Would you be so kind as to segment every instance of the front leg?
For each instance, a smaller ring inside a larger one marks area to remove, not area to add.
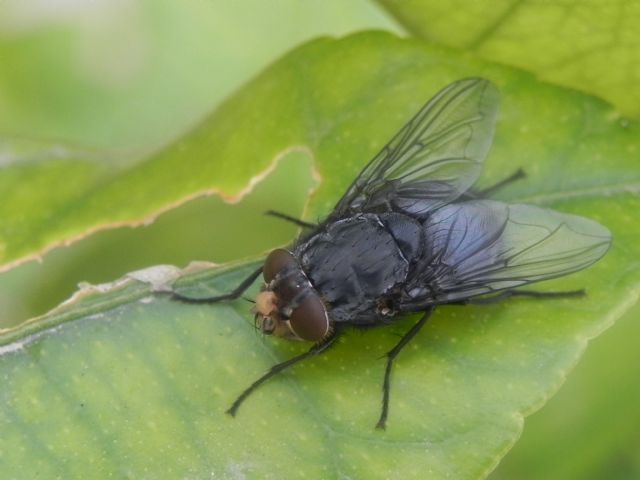
[[[172,292],[171,299],[185,303],[199,304],[204,303],[214,303],[226,300],[234,300],[240,297],[253,283],[263,271],[263,267],[261,266],[253,272],[238,285],[234,290],[229,293],[211,297],[197,298],[188,297],[175,292]]]
[[[412,327],[390,351],[386,354],[387,360],[382,390],[383,389],[382,409],[380,417],[377,423],[376,428],[385,430],[388,413],[390,390],[390,378],[393,361],[400,352],[415,336],[419,332],[431,315],[435,307],[432,306],[427,308],[420,320]]]
[[[501,302],[509,298],[514,297],[545,298],[545,299],[560,298],[577,298],[586,296],[586,292],[583,288],[579,290],[565,291],[542,291],[520,290],[505,290],[493,296],[479,297],[475,297],[450,303],[447,305],[488,305]]]
[[[326,351],[329,347],[333,345],[339,336],[340,332],[336,327],[324,339],[314,345],[306,352],[290,359],[272,366],[266,373],[255,381],[246,389],[241,393],[226,412],[232,416],[235,416],[239,407],[249,395],[255,391],[258,387],[269,379],[287,368],[296,364],[309,357],[317,355]]]

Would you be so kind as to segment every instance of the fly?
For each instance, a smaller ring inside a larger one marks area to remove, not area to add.
[[[492,143],[499,102],[497,88],[486,79],[470,78],[450,84],[432,98],[363,169],[326,219],[316,226],[274,211],[268,213],[305,228],[299,238],[287,248],[273,250],[262,265],[229,294],[206,298],[189,298],[174,293],[174,299],[191,303],[211,303],[238,298],[262,274],[264,282],[255,302],[255,323],[263,333],[314,343],[307,352],[275,365],[240,394],[227,412],[233,416],[247,397],[269,379],[289,367],[328,350],[347,327],[369,327],[389,325],[402,316],[421,311],[421,317],[386,355],[381,414],[376,427],[385,428],[389,409],[390,377],[394,360],[419,332],[438,305],[487,304],[513,297],[567,297],[584,295],[584,291],[544,292],[517,289],[531,283],[565,275],[590,266],[604,255],[612,242],[609,230],[592,220],[530,205],[505,203],[488,198],[499,188],[525,176],[521,169],[489,189],[472,190]]]

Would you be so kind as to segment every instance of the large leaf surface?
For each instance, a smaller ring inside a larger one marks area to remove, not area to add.
[[[542,204],[595,219],[611,228],[616,244],[604,260],[587,271],[546,285],[548,289],[588,288],[589,298],[540,302],[520,300],[490,307],[444,307],[397,362],[394,378],[388,431],[375,431],[383,369],[382,355],[412,323],[409,318],[390,328],[350,334],[332,351],[274,380],[250,398],[235,420],[223,413],[235,396],[271,364],[303,350],[305,346],[260,337],[253,331],[247,302],[210,306],[184,306],[150,294],[147,282],[122,282],[78,298],[50,315],[3,335],[0,363],[4,376],[0,412],[4,428],[0,449],[7,478],[60,477],[200,478],[205,476],[263,478],[327,477],[332,478],[483,478],[518,437],[524,415],[536,410],[557,389],[584,349],[586,343],[636,303],[640,281],[635,213],[639,207],[640,173],[637,163],[638,126],[616,122],[603,102],[537,82],[522,73],[453,56],[448,52],[378,33],[367,33],[340,40],[317,40],[293,52],[256,79],[181,143],[89,194],[74,212],[74,219],[125,218],[138,208],[159,208],[160,200],[151,201],[147,177],[164,186],[168,197],[201,191],[217,179],[230,178],[228,196],[241,190],[249,177],[268,168],[282,154],[295,148],[313,157],[322,182],[308,209],[310,219],[326,212],[362,166],[422,103],[445,84],[467,75],[489,76],[504,94],[496,141],[482,183],[487,184],[522,166],[530,177],[501,192],[501,198]],[[251,266],[204,272],[184,281],[208,290],[227,290]]]
[[[547,81],[595,94],[610,101],[623,113],[637,118],[640,114],[640,48],[640,28],[640,4],[631,0],[598,1],[566,0],[553,2],[542,0],[493,0],[440,2],[436,0],[377,0],[412,32],[427,40],[473,52],[483,58],[522,68]]]
[[[637,347],[640,330],[640,304],[636,303],[615,326],[593,342],[558,394],[539,412],[528,419],[523,436],[490,477],[493,480],[536,480],[542,478],[549,480],[599,480],[604,478],[629,479],[640,478],[640,438],[637,427],[640,422],[640,385],[637,380],[637,366],[640,361],[640,352]]]

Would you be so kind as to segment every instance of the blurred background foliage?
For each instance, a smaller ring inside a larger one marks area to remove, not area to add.
[[[269,63],[305,40],[321,35],[340,35],[364,29],[378,28],[465,50],[484,58],[517,66],[558,84],[571,86],[609,100],[622,112],[633,115],[640,98],[638,63],[628,45],[640,43],[627,26],[640,19],[631,2],[590,2],[592,14],[586,14],[577,2],[561,2],[566,8],[560,15],[571,28],[562,29],[562,54],[572,54],[586,44],[575,71],[551,72],[541,59],[554,54],[554,29],[535,29],[533,25],[561,25],[558,16],[539,5],[544,2],[516,2],[523,5],[511,23],[515,2],[436,2],[284,0],[263,1],[149,0],[6,0],[0,3],[0,138],[53,140],[112,153],[104,161],[133,162],[179,136]],[[79,281],[106,282],[134,269],[162,263],[182,265],[195,258],[222,262],[256,254],[287,242],[296,232],[288,225],[262,216],[265,205],[299,216],[313,181],[310,162],[288,158],[240,204],[230,205],[215,197],[196,200],[164,215],[149,227],[101,232],[68,247],[56,249],[38,263],[31,262],[0,275],[0,325],[7,326],[42,313],[70,295]],[[594,342],[559,394],[527,421],[523,437],[493,475],[492,479],[640,479],[640,386],[637,377],[640,308],[636,307]],[[597,22],[617,14],[621,21]],[[600,43],[585,43],[585,38],[601,38]],[[476,19],[478,23],[476,38],[470,26]],[[0,145],[0,168],[6,160]],[[482,49],[474,40],[482,36]],[[611,58],[612,66],[601,59]]]

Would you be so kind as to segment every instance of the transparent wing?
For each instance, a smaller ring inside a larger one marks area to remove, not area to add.
[[[457,198],[473,184],[479,175],[482,163],[492,143],[499,101],[498,91],[487,79],[471,78],[458,81],[444,88],[421,109],[365,167],[336,206],[330,218],[335,219],[357,212],[368,211],[401,211],[418,215],[426,213]]]
[[[511,205],[489,200],[479,200],[447,205],[436,211],[424,226],[429,249],[411,282],[409,296],[412,302],[443,303],[522,286],[530,283],[561,276],[586,268],[604,255],[611,245],[611,235],[608,229],[589,219],[528,205],[517,204]]]

